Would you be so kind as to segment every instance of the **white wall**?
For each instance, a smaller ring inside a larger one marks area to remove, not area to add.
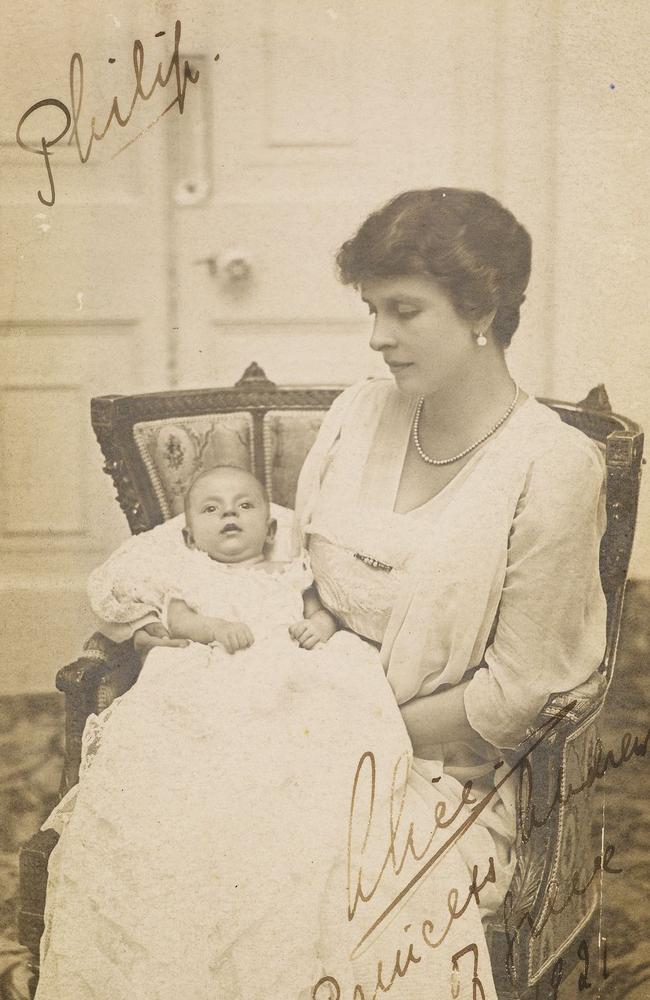
[[[588,3],[563,0],[559,8],[557,60],[557,106],[555,156],[557,183],[556,195],[555,308],[553,343],[553,389],[560,396],[604,382],[614,409],[640,422],[646,431],[646,451],[650,442],[650,337],[648,305],[650,282],[650,255],[647,248],[650,225],[649,143],[650,105],[648,42],[650,35],[650,6],[645,3],[618,2]],[[634,577],[650,577],[650,475],[646,472],[631,571]]]

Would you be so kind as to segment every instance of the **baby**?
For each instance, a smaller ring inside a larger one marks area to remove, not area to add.
[[[190,899],[192,928],[189,965],[207,971],[201,996],[301,998],[314,995],[313,987],[328,968],[351,968],[348,957],[367,916],[352,923],[346,913],[349,857],[372,850],[380,871],[391,834],[394,765],[411,754],[408,736],[376,648],[338,623],[319,601],[306,554],[284,563],[272,557],[276,529],[266,492],[253,475],[237,468],[220,466],[198,474],[186,494],[184,535],[174,530],[170,544],[161,544],[161,527],[125,544],[89,581],[90,600],[103,625],[154,630],[156,640],[134,685],[97,716],[90,716],[84,733],[79,794],[59,809],[58,830],[73,808],[82,855],[116,857],[129,879],[122,915],[147,954],[160,956],[161,994],[148,983],[138,995],[169,995],[169,976],[189,959],[167,960],[175,945],[159,936],[151,887],[162,886],[170,898]],[[375,762],[373,827],[350,839],[352,798],[359,762],[370,757]],[[116,895],[111,866],[87,862],[93,889],[111,913]],[[163,769],[159,757],[161,731],[166,751]],[[70,903],[71,922],[76,926],[78,907]],[[100,887],[96,870],[110,875]],[[250,984],[239,994],[237,981]],[[382,892],[393,893],[388,880]]]
[[[141,647],[162,646],[188,646],[190,642],[221,648],[231,654],[248,649],[257,638],[272,631],[277,643],[281,626],[287,644],[310,650],[328,641],[337,630],[337,621],[320,603],[304,556],[291,562],[273,560],[271,550],[277,528],[265,489],[251,473],[233,466],[217,466],[198,473],[184,497],[185,515],[184,537],[168,547],[161,547],[155,531],[140,537],[141,555],[137,561],[130,559],[128,542],[109,561],[110,588],[102,566],[91,574],[88,590],[91,604],[101,623],[101,628],[110,638],[122,639],[137,627],[136,645]]]
[[[188,548],[201,551],[217,562],[230,565],[247,566],[258,572],[274,573],[290,564],[267,560],[265,550],[274,540],[277,524],[271,517],[268,497],[263,486],[251,473],[236,467],[218,466],[202,472],[193,480],[185,496],[185,527],[182,534]],[[251,628],[245,622],[204,615],[190,608],[184,600],[170,599],[167,610],[168,631],[172,638],[189,640],[206,644],[220,643],[230,654],[248,647],[255,641]],[[289,632],[302,648],[312,649],[320,642],[326,642],[337,629],[336,620],[322,605],[313,585],[304,591],[304,618],[289,625]]]

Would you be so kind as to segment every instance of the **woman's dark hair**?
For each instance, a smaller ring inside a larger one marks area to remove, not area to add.
[[[354,237],[344,243],[336,257],[342,283],[357,286],[369,280],[415,274],[429,276],[445,289],[458,314],[472,323],[495,311],[492,332],[506,348],[518,326],[531,266],[531,239],[525,228],[495,199],[479,191],[449,188],[405,192],[369,216]]]

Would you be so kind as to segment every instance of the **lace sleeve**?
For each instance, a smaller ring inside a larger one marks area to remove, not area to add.
[[[161,617],[170,595],[175,589],[170,570],[184,549],[181,531],[182,516],[137,536],[130,538],[111,555],[108,560],[90,574],[88,585],[88,595],[92,609],[101,621],[112,624],[137,623],[147,616],[151,619]]]

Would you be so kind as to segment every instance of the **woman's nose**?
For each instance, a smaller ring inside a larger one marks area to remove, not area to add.
[[[394,330],[389,318],[382,317],[377,315],[374,321],[373,329],[369,344],[372,350],[377,351],[382,351],[388,347],[394,347],[397,342]]]

